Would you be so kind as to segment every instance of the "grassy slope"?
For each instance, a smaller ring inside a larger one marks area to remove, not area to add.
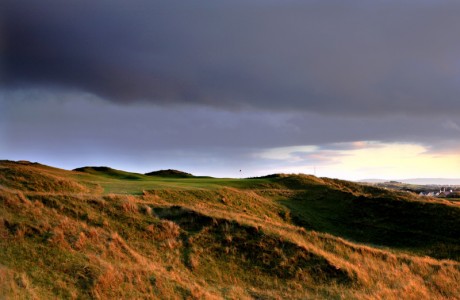
[[[460,294],[459,233],[459,206],[446,201],[429,200],[341,181],[305,176],[278,176],[256,179],[168,178],[146,176],[111,169],[103,170],[86,169],[81,172],[66,171],[37,164],[2,161],[0,167],[0,297],[36,298],[197,298],[215,299],[224,298],[244,299],[257,298],[360,298],[454,298]]]
[[[301,182],[301,190],[281,199],[280,203],[289,208],[296,224],[311,230],[326,232],[358,242],[395,248],[433,257],[460,260],[460,211],[459,206],[450,201],[435,199],[425,199],[406,192],[395,192],[363,186],[344,181],[323,179],[319,182],[313,182],[306,177],[296,177],[294,181]]]

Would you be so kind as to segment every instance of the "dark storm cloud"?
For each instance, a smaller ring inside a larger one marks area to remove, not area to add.
[[[435,115],[460,113],[460,36],[460,3],[453,1],[191,1],[110,1],[6,0],[3,4],[1,49],[4,62],[3,83],[5,87],[44,86],[75,89],[96,94],[108,100],[123,103],[135,102],[210,105],[215,107],[296,110],[343,114],[395,113]]]
[[[352,118],[299,112],[281,113],[247,111],[243,113],[203,107],[165,107],[152,105],[126,106],[113,105],[88,95],[37,91],[36,93],[28,92],[0,93],[0,109],[3,114],[0,120],[0,127],[4,132],[3,144],[13,149],[33,149],[39,147],[50,150],[63,148],[96,150],[100,149],[112,153],[118,152],[135,155],[146,153],[152,149],[164,151],[175,149],[186,151],[203,151],[209,153],[210,148],[258,150],[282,147],[310,145],[319,145],[317,151],[332,152],[378,147],[378,145],[364,142],[350,143],[356,141],[402,142],[443,145],[451,143],[458,144],[458,131],[454,128],[447,128],[448,120],[442,117],[422,118],[397,115],[384,118]],[[37,100],[32,102],[27,99]]]

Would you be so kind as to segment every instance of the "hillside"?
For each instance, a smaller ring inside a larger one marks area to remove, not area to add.
[[[87,166],[89,167],[84,167],[75,169],[72,171],[81,172],[92,174],[104,177],[109,177],[118,179],[137,180],[144,178],[142,174],[127,172],[110,168],[108,167],[95,167]]]
[[[151,176],[167,177],[178,178],[187,178],[194,177],[192,174],[177,170],[171,169],[167,169],[169,170],[160,170],[147,173],[144,175]]]
[[[303,175],[278,174],[261,178],[237,179],[150,176],[111,169],[106,167],[89,167],[68,171],[28,162],[0,161],[0,298],[39,298],[118,299],[122,298],[213,299],[431,299],[455,299],[460,293],[460,207],[456,202],[420,197],[413,194],[382,189],[339,180]]]

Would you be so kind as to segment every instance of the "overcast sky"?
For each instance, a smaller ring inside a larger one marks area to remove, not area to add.
[[[130,171],[145,172],[165,168],[175,168],[196,174],[233,177],[263,175],[276,172],[312,173],[317,175],[349,179],[427,177],[460,177],[460,26],[460,1],[383,1],[207,0],[185,1],[120,0],[78,1],[44,0],[3,0],[0,16],[0,159],[25,159],[68,169],[89,165],[105,165]]]

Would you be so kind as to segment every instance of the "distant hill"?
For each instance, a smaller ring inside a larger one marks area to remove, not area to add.
[[[386,182],[389,180],[381,179],[376,179],[372,178],[374,179],[364,179],[358,180],[355,182],[362,183],[381,183]]]
[[[425,185],[460,185],[460,178],[414,178],[410,179],[402,179],[392,180],[393,181],[410,184]],[[380,183],[389,182],[390,180],[380,179],[365,179],[357,181],[359,182],[376,183]]]
[[[147,173],[146,172],[145,175],[150,176],[167,177],[178,178],[190,178],[195,176],[192,174],[177,170],[172,169],[169,169],[165,170],[160,170]]]
[[[77,168],[72,171],[74,171],[81,172],[109,177],[118,179],[137,180],[143,179],[145,177],[143,174],[133,173],[115,169],[109,167],[103,166],[87,166],[85,167]]]
[[[431,184],[442,185],[460,185],[460,178],[416,178],[414,179],[406,179],[400,180],[401,182],[406,183],[412,184],[427,185]]]

